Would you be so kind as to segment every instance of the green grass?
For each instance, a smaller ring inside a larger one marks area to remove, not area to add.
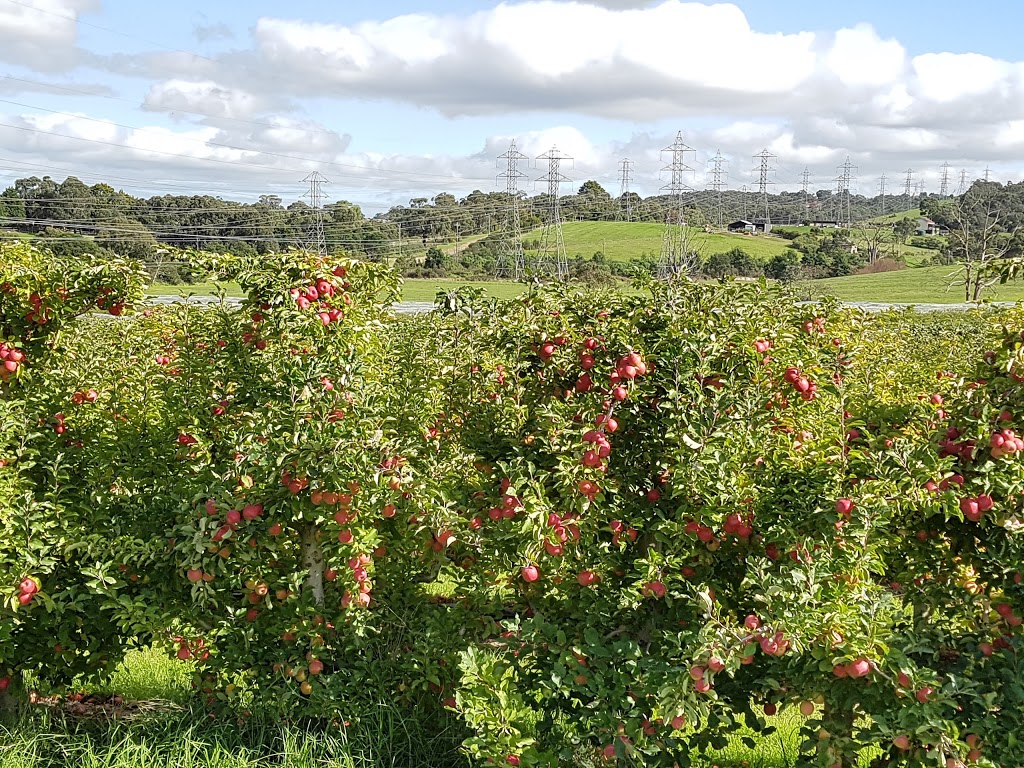
[[[589,257],[599,250],[610,260],[625,261],[647,257],[657,259],[660,254],[665,226],[658,223],[636,222],[600,222],[571,222],[563,224],[563,235],[568,255],[572,258],[577,255]],[[770,235],[706,234],[702,230],[691,229],[693,236],[692,245],[706,255],[724,252],[740,247],[756,259],[766,261],[788,249],[788,240]],[[530,241],[542,238],[542,230],[537,229],[524,234],[524,240]]]
[[[808,281],[802,284],[807,291],[817,296],[832,295],[844,301],[886,302],[899,303],[927,303],[946,304],[963,302],[963,288],[958,285],[949,290],[952,275],[958,268],[954,266],[917,267],[891,272]],[[1024,282],[997,287],[986,294],[987,299],[1016,302],[1024,300]]]
[[[920,209],[909,209],[911,210],[902,211],[882,216],[875,217],[869,220],[870,223],[883,224],[891,224],[904,219],[918,219],[922,215]]]
[[[524,284],[512,282],[494,281],[464,281],[449,279],[406,279],[403,283],[402,297],[403,301],[426,301],[433,302],[437,292],[455,289],[461,286],[471,286],[483,289],[487,295],[503,299],[513,298],[521,293],[525,288]]]
[[[151,284],[146,291],[150,296],[172,296],[187,295],[210,296],[217,295],[219,290],[223,288],[227,296],[238,297],[242,295],[240,288],[235,283],[197,283],[186,285]]]
[[[147,702],[129,717],[76,719],[42,707],[0,722],[0,768],[290,768],[471,768],[458,747],[464,734],[454,715],[449,721],[426,723],[385,703],[346,728],[323,728],[254,720],[245,724],[210,721],[191,694],[188,666],[152,650],[132,652],[107,684],[97,692],[122,694],[128,703]],[[796,760],[800,718],[792,708],[769,720],[778,730],[768,737],[749,732],[740,733],[755,739],[754,749],[744,745],[739,737],[707,761],[694,755],[697,768],[791,768]]]

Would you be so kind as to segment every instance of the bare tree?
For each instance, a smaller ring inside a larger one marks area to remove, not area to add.
[[[876,227],[859,227],[855,228],[856,239],[863,243],[868,263],[872,264],[885,255],[895,255],[897,251],[896,239],[893,227],[882,224]]]
[[[950,286],[963,286],[965,302],[979,301],[985,291],[1002,280],[998,262],[1004,259],[1011,250],[1011,244],[1018,228],[1008,231],[1003,227],[1001,212],[993,200],[986,194],[972,190],[955,201],[949,213],[950,220],[953,224],[949,237],[951,254],[961,263],[960,269],[955,272]]]

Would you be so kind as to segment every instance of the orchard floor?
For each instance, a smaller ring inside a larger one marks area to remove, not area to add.
[[[150,651],[132,653],[107,686],[94,692],[122,694],[124,717],[72,717],[41,705],[10,720],[0,720],[0,768],[384,768],[471,768],[457,747],[463,736],[455,716],[447,723],[425,723],[384,704],[378,712],[364,716],[360,725],[328,733],[276,723],[252,723],[241,728],[235,724],[210,722],[189,691],[187,666]],[[799,719],[791,714],[773,718],[779,732],[749,748],[738,739],[711,760],[697,760],[699,768],[787,768],[795,763]],[[585,759],[574,768],[592,768]]]

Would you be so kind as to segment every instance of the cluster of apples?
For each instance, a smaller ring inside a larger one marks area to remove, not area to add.
[[[1020,452],[1024,452],[1024,439],[1016,435],[1015,431],[1011,429],[1004,429],[993,434],[990,440],[990,451],[993,458],[1011,457]]]
[[[961,442],[957,442],[961,436],[961,431],[957,428],[952,426],[947,429],[945,438],[939,442],[940,454],[941,458],[956,456],[962,463],[970,463],[973,459],[976,446],[976,441],[972,440],[965,440]]]
[[[18,586],[19,590],[18,603],[23,606],[28,605],[39,591],[40,585],[37,579],[30,577],[23,578]]]
[[[983,516],[985,512],[991,510],[994,505],[994,500],[989,494],[981,494],[976,497],[965,497],[960,499],[959,503],[959,507],[961,511],[967,519],[973,522],[979,522]]]
[[[303,288],[292,288],[289,293],[299,309],[305,311],[313,309],[324,326],[343,320],[345,311],[332,305],[331,299],[336,295],[337,290],[331,282],[322,278]],[[342,297],[345,304],[350,304],[352,299],[345,293]]]
[[[785,370],[784,378],[800,395],[803,400],[808,401],[814,400],[817,395],[817,386],[815,382],[810,379],[795,367],[790,367]]]
[[[354,595],[348,591],[344,593],[341,602],[341,607],[346,608],[350,605],[367,608],[372,604],[372,582],[369,577],[368,568],[373,560],[365,553],[349,559],[347,564],[351,572],[352,577],[359,587]]]
[[[99,309],[105,310],[110,314],[114,316],[120,316],[123,312],[124,308],[124,304],[120,302],[110,303],[109,295],[114,291],[108,287],[103,287],[99,289],[100,295],[96,300],[96,304]]]
[[[201,661],[206,661],[209,657],[209,651],[205,646],[205,640],[201,638],[190,640],[182,636],[174,636],[173,641],[179,646],[175,656],[182,661],[194,658]]]
[[[86,403],[95,403],[98,399],[99,395],[97,391],[91,388],[84,391],[77,391],[72,395],[71,400],[72,404],[79,405]]]
[[[510,479],[508,478],[503,478],[500,484],[500,492],[502,495],[500,504],[493,507],[488,510],[488,517],[495,522],[505,519],[513,519],[517,513],[523,506],[521,498],[513,492]]]
[[[559,556],[563,554],[563,546],[570,538],[574,541],[578,541],[580,537],[580,528],[574,521],[576,516],[572,513],[561,515],[551,512],[547,520],[548,526],[552,528],[553,538],[545,538],[545,548],[548,554],[554,556]]]
[[[236,530],[243,521],[248,522],[256,520],[262,516],[264,509],[262,504],[247,504],[241,510],[229,509],[224,516],[224,522],[215,532],[212,538],[214,542],[220,542],[230,533]],[[216,517],[219,511],[217,501],[208,498],[204,506],[208,517]],[[192,577],[190,571],[190,581]]]
[[[22,350],[6,343],[0,342],[0,361],[2,361],[2,365],[0,365],[0,382],[6,382],[17,373],[25,361],[25,355]]]
[[[791,644],[782,631],[773,631],[762,623],[756,615],[750,614],[744,620],[744,627],[752,633],[744,640],[745,644],[755,640],[759,645],[763,653],[770,656],[777,657],[784,656]],[[745,657],[741,663],[748,664],[753,662],[753,657]]]
[[[693,681],[694,690],[700,693],[709,693],[713,687],[713,675],[724,670],[725,664],[722,659],[716,656],[710,656],[705,662],[696,664],[690,668],[689,675]]]

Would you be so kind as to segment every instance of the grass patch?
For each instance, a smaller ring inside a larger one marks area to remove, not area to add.
[[[964,302],[963,286],[955,286],[950,290],[951,275],[957,271],[957,266],[910,267],[899,271],[816,280],[803,283],[803,287],[814,296],[834,296],[844,301],[950,304]],[[1000,301],[1024,301],[1024,282],[997,287],[986,293],[985,298]]]
[[[190,295],[205,296],[216,296],[222,288],[228,297],[242,297],[242,292],[238,285],[233,283],[212,283],[204,282],[184,285],[151,284],[147,289],[147,294],[151,296],[186,296]]]
[[[589,257],[600,250],[609,260],[626,261],[631,259],[650,258],[656,259],[660,256],[665,226],[659,223],[641,222],[569,222],[562,225],[563,235],[569,257],[582,256]],[[741,248],[757,260],[767,261],[788,248],[789,243],[786,239],[769,235],[705,234],[703,230],[691,228],[694,247],[700,249],[705,256]],[[543,230],[537,229],[524,234],[524,240],[531,241],[541,239]]]
[[[527,288],[524,284],[508,281],[463,281],[451,279],[404,279],[402,290],[402,301],[433,302],[437,292],[451,290],[464,286],[478,287],[484,290],[487,295],[502,299],[515,298]]]
[[[0,723],[0,768],[289,768],[472,768],[460,749],[464,727],[454,715],[441,722],[425,723],[383,701],[377,710],[363,713],[359,722],[343,728],[272,722],[256,718],[245,723],[211,721],[191,692],[189,666],[154,650],[131,652],[107,684],[93,692],[120,693],[128,701],[159,701],[176,703],[124,719],[72,719],[55,710],[37,709]],[[778,730],[768,737],[746,730],[725,748],[704,758],[694,755],[694,765],[703,768],[792,768],[797,761],[801,717],[793,706],[767,721]],[[857,765],[866,766],[872,754],[866,749]],[[743,735],[755,740],[753,749],[743,744]],[[586,759],[575,768],[588,768]]]

